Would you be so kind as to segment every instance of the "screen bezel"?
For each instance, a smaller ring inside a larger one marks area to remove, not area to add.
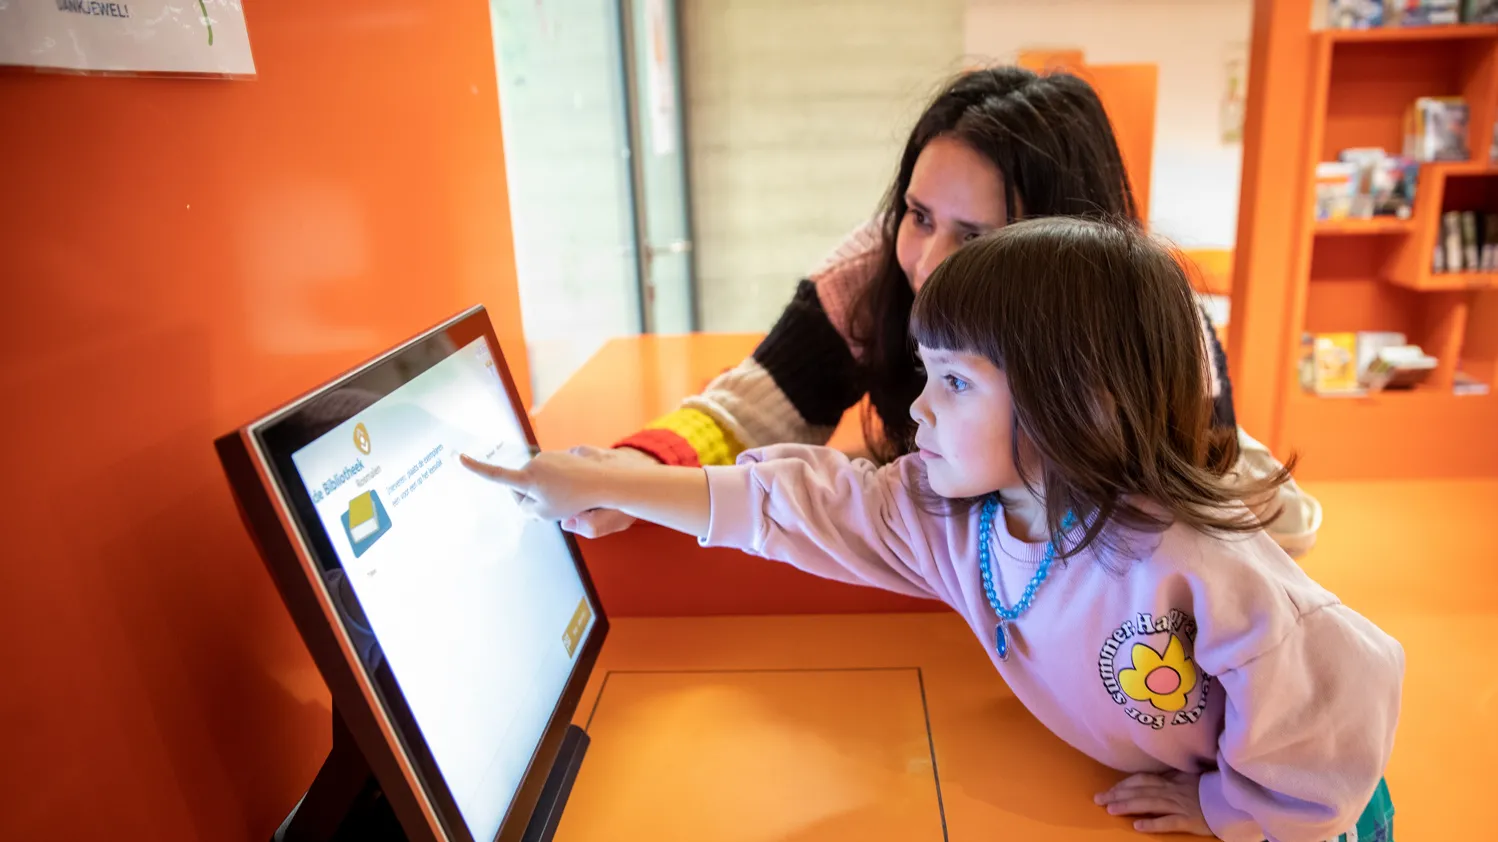
[[[341,625],[339,637],[352,639],[344,617],[320,574],[341,565],[291,455],[364,409],[361,405],[344,415],[323,416],[310,425],[304,415],[314,402],[341,389],[360,389],[383,397],[479,339],[485,340],[513,411],[533,451],[538,448],[537,438],[485,309],[479,306],[443,323],[242,429],[280,508],[283,522],[295,528],[296,534],[288,536],[306,557],[298,576],[276,578],[310,585],[323,609],[314,617],[294,616],[300,629],[305,621],[325,626],[332,617]],[[341,711],[348,705],[380,705],[373,713],[392,727],[378,736],[398,758],[403,757],[422,793],[413,793],[433,811],[446,838],[460,842],[518,842],[523,835],[607,633],[608,620],[574,537],[559,528],[594,614],[593,626],[574,660],[573,667],[494,839],[478,839],[471,833],[386,660],[372,675],[366,664],[346,646],[340,660],[364,692],[347,699],[333,692]],[[380,776],[381,787],[410,786],[407,777],[391,782]],[[348,684],[325,676],[331,689]]]

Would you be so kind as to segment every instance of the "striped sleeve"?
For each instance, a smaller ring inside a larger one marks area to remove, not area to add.
[[[689,407],[683,407],[654,421],[644,429],[622,440],[616,447],[627,447],[642,451],[663,464],[691,467],[732,464],[745,448],[720,424],[711,415]]]
[[[702,394],[688,398],[681,407],[618,444],[643,451],[666,464],[693,466],[732,464],[741,451],[778,443],[826,444],[848,407],[853,406],[863,394],[857,363],[843,335],[834,327],[820,301],[815,283],[805,280],[775,326],[747,360],[715,379]]]
[[[870,223],[852,234],[817,273],[800,283],[789,306],[749,359],[715,379],[702,394],[688,398],[681,407],[615,445],[641,450],[664,464],[695,466],[733,464],[741,451],[778,443],[826,444],[846,411],[862,397],[864,390],[850,334],[852,304],[873,275],[878,255],[877,229]]]

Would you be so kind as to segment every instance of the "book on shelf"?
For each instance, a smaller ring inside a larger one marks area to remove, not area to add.
[[[1469,211],[1446,211],[1441,218],[1441,233],[1433,255],[1432,270],[1434,274],[1498,271],[1498,214]]]
[[[1388,217],[1407,219],[1411,216],[1419,164],[1411,159],[1387,154],[1384,149],[1376,147],[1362,147],[1341,150],[1337,161],[1318,164],[1315,175],[1315,217],[1318,221]]]
[[[1469,272],[1480,269],[1478,232],[1475,212],[1465,210],[1461,215],[1461,229],[1463,264]]]
[[[1366,370],[1360,374],[1360,382],[1370,392],[1412,388],[1424,381],[1437,366],[1437,359],[1425,353],[1418,345],[1399,345],[1380,348],[1377,354]]]
[[[1416,161],[1424,162],[1447,161],[1467,161],[1470,157],[1467,141],[1468,106],[1462,97],[1419,97],[1406,111],[1404,122],[1404,155]]]
[[[1464,0],[1462,14],[1463,23],[1484,24],[1498,23],[1498,0]]]
[[[1383,0],[1329,0],[1328,13],[1328,24],[1331,28],[1344,29],[1364,29],[1382,27],[1385,21]]]
[[[1444,264],[1447,272],[1462,272],[1464,265],[1464,254],[1462,236],[1461,213],[1457,211],[1448,211],[1442,214],[1442,240],[1444,244],[1445,252]]]
[[[1498,214],[1489,213],[1483,215],[1484,225],[1480,245],[1480,253],[1479,270],[1484,271],[1491,271],[1498,270]]]
[[[1406,389],[1422,383],[1437,366],[1437,360],[1415,345],[1408,344],[1406,335],[1398,332],[1364,331],[1303,335],[1300,377],[1303,388],[1319,396],[1357,396],[1388,389]]]
[[[1357,183],[1357,168],[1354,164],[1342,162],[1322,162],[1317,164],[1315,171],[1315,218],[1320,221],[1349,219],[1352,215]]]
[[[1389,0],[1385,16],[1386,23],[1393,26],[1411,27],[1454,24],[1462,21],[1462,0]]]
[[[1405,333],[1393,331],[1363,331],[1356,334],[1357,368],[1359,379],[1363,376],[1378,358],[1381,351],[1386,348],[1403,346],[1409,344]]]
[[[1357,333],[1334,333],[1315,335],[1313,342],[1312,389],[1318,395],[1352,394],[1360,392],[1361,387],[1358,381],[1357,358]]]
[[[1385,27],[1418,27],[1461,23],[1480,24],[1498,23],[1498,0],[1328,0],[1327,27],[1335,29],[1365,29]]]

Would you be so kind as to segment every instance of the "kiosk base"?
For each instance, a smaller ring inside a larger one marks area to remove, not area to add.
[[[309,789],[271,838],[271,842],[407,842],[407,838],[387,798],[335,706],[333,713],[333,746]],[[589,742],[586,732],[572,724],[566,732],[523,837],[523,842],[551,842]]]

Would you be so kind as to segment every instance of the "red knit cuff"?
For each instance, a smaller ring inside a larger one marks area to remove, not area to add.
[[[614,448],[627,447],[637,449],[651,456],[663,464],[686,467],[701,467],[699,454],[685,438],[674,432],[664,429],[648,429],[636,433],[616,443]]]

